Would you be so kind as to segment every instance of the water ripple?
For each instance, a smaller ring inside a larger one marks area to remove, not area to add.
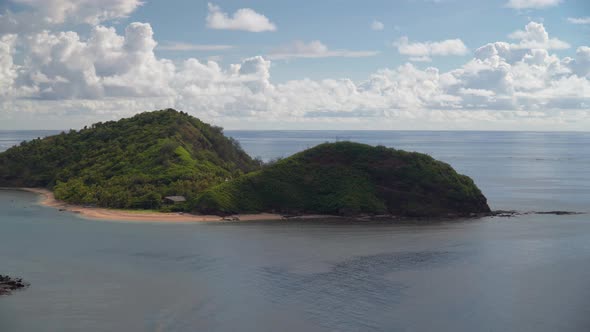
[[[406,285],[389,280],[386,276],[391,273],[404,270],[430,268],[439,265],[445,265],[458,258],[458,254],[453,252],[431,252],[387,253],[358,257],[335,264],[328,272],[309,274],[293,273],[281,266],[262,267],[259,272],[264,283],[261,287],[275,304],[302,308],[307,316],[321,326],[328,327],[340,331],[380,331],[380,324],[401,300]]]

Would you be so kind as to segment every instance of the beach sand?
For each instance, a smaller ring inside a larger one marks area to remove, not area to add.
[[[224,221],[224,217],[213,215],[197,215],[185,213],[146,212],[139,210],[124,210],[89,207],[85,207],[66,203],[56,199],[51,191],[41,188],[2,188],[13,190],[22,190],[35,193],[41,195],[41,199],[39,203],[44,206],[53,207],[60,210],[75,213],[85,218],[118,221],[137,221],[160,222],[205,222]],[[228,217],[225,220],[233,218],[236,220],[245,221],[268,220],[279,220],[284,218],[279,214],[261,213],[259,214],[241,214]]]

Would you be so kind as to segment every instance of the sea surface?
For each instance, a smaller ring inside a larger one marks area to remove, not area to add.
[[[32,287],[0,299],[0,332],[73,331],[513,331],[590,331],[590,214],[557,216],[529,214],[511,218],[487,218],[438,223],[397,224],[393,223],[347,223],[331,221],[285,221],[201,223],[147,223],[86,220],[74,214],[37,205],[38,196],[23,191],[0,191],[0,273],[24,277]],[[486,195],[492,208],[525,211],[563,210],[590,213],[590,133],[354,131],[226,131],[237,139],[248,153],[266,160],[284,157],[326,141],[349,140],[427,153],[452,165],[459,172],[471,176]],[[50,131],[0,131],[0,151],[26,140],[55,133]]]

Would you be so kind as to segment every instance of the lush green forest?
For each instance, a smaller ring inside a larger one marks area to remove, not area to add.
[[[167,195],[179,195],[194,197],[207,188],[259,168],[260,164],[245,153],[236,141],[223,135],[222,128],[209,125],[185,113],[168,109],[142,113],[131,118],[95,124],[90,127],[24,143],[0,154],[0,186],[45,187],[53,190],[58,199],[77,204],[93,204],[104,207],[142,209],[156,209],[161,207],[163,197]],[[180,205],[176,209],[185,209],[188,207]]]
[[[454,171],[452,167],[425,154],[401,151],[380,146],[376,147],[352,142],[340,142],[323,144],[281,160],[260,170],[213,187],[198,197],[193,205],[198,212],[222,214],[242,212],[254,212],[271,211],[285,213],[314,213],[343,215],[374,214],[388,214],[417,217],[426,216],[459,216],[490,211],[485,198],[470,178]]]
[[[53,190],[57,198],[70,203],[95,205],[103,207],[138,209],[170,209],[203,213],[225,214],[251,212],[312,213],[347,215],[364,214],[391,214],[403,216],[431,216],[462,215],[489,211],[485,198],[469,177],[458,174],[447,164],[423,154],[348,142],[326,143],[267,165],[249,157],[232,138],[225,137],[221,128],[209,125],[185,113],[168,109],[143,113],[130,118],[95,124],[88,128],[25,142],[0,154],[0,186],[25,187],[45,187]],[[163,206],[164,196],[186,196],[187,202]]]

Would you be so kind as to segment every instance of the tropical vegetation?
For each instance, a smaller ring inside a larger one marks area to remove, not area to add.
[[[325,143],[281,160],[264,165],[246,154],[236,140],[225,136],[222,129],[205,123],[185,113],[170,109],[143,113],[126,119],[93,124],[89,127],[23,143],[0,154],[0,186],[23,187],[44,187],[54,191],[56,198],[70,203],[115,208],[172,210],[220,214],[271,212],[291,214],[311,213],[347,215],[370,214],[390,214],[402,216],[432,216],[463,215],[490,211],[485,198],[470,178],[459,174],[449,165],[424,154],[349,142]],[[169,205],[163,204],[165,196],[184,196],[187,201]]]
[[[76,204],[90,204],[104,207],[142,209],[156,209],[161,207],[163,197],[167,195],[181,195],[192,198],[205,189],[259,168],[261,163],[252,159],[242,150],[237,141],[224,135],[222,129],[205,123],[185,113],[167,109],[158,111],[142,113],[130,118],[94,124],[78,131],[74,130],[57,135],[25,142],[0,154],[0,186],[45,187],[53,190],[57,199]]]
[[[193,205],[198,212],[224,214],[242,212],[258,212],[269,211],[294,214],[311,213],[346,215],[371,214],[391,214],[401,216],[456,216],[490,211],[485,198],[470,177],[459,174],[449,165],[424,154],[397,150],[381,146],[373,147],[368,145],[350,142],[339,142],[322,144],[279,161],[262,169],[210,188],[200,195]]]

